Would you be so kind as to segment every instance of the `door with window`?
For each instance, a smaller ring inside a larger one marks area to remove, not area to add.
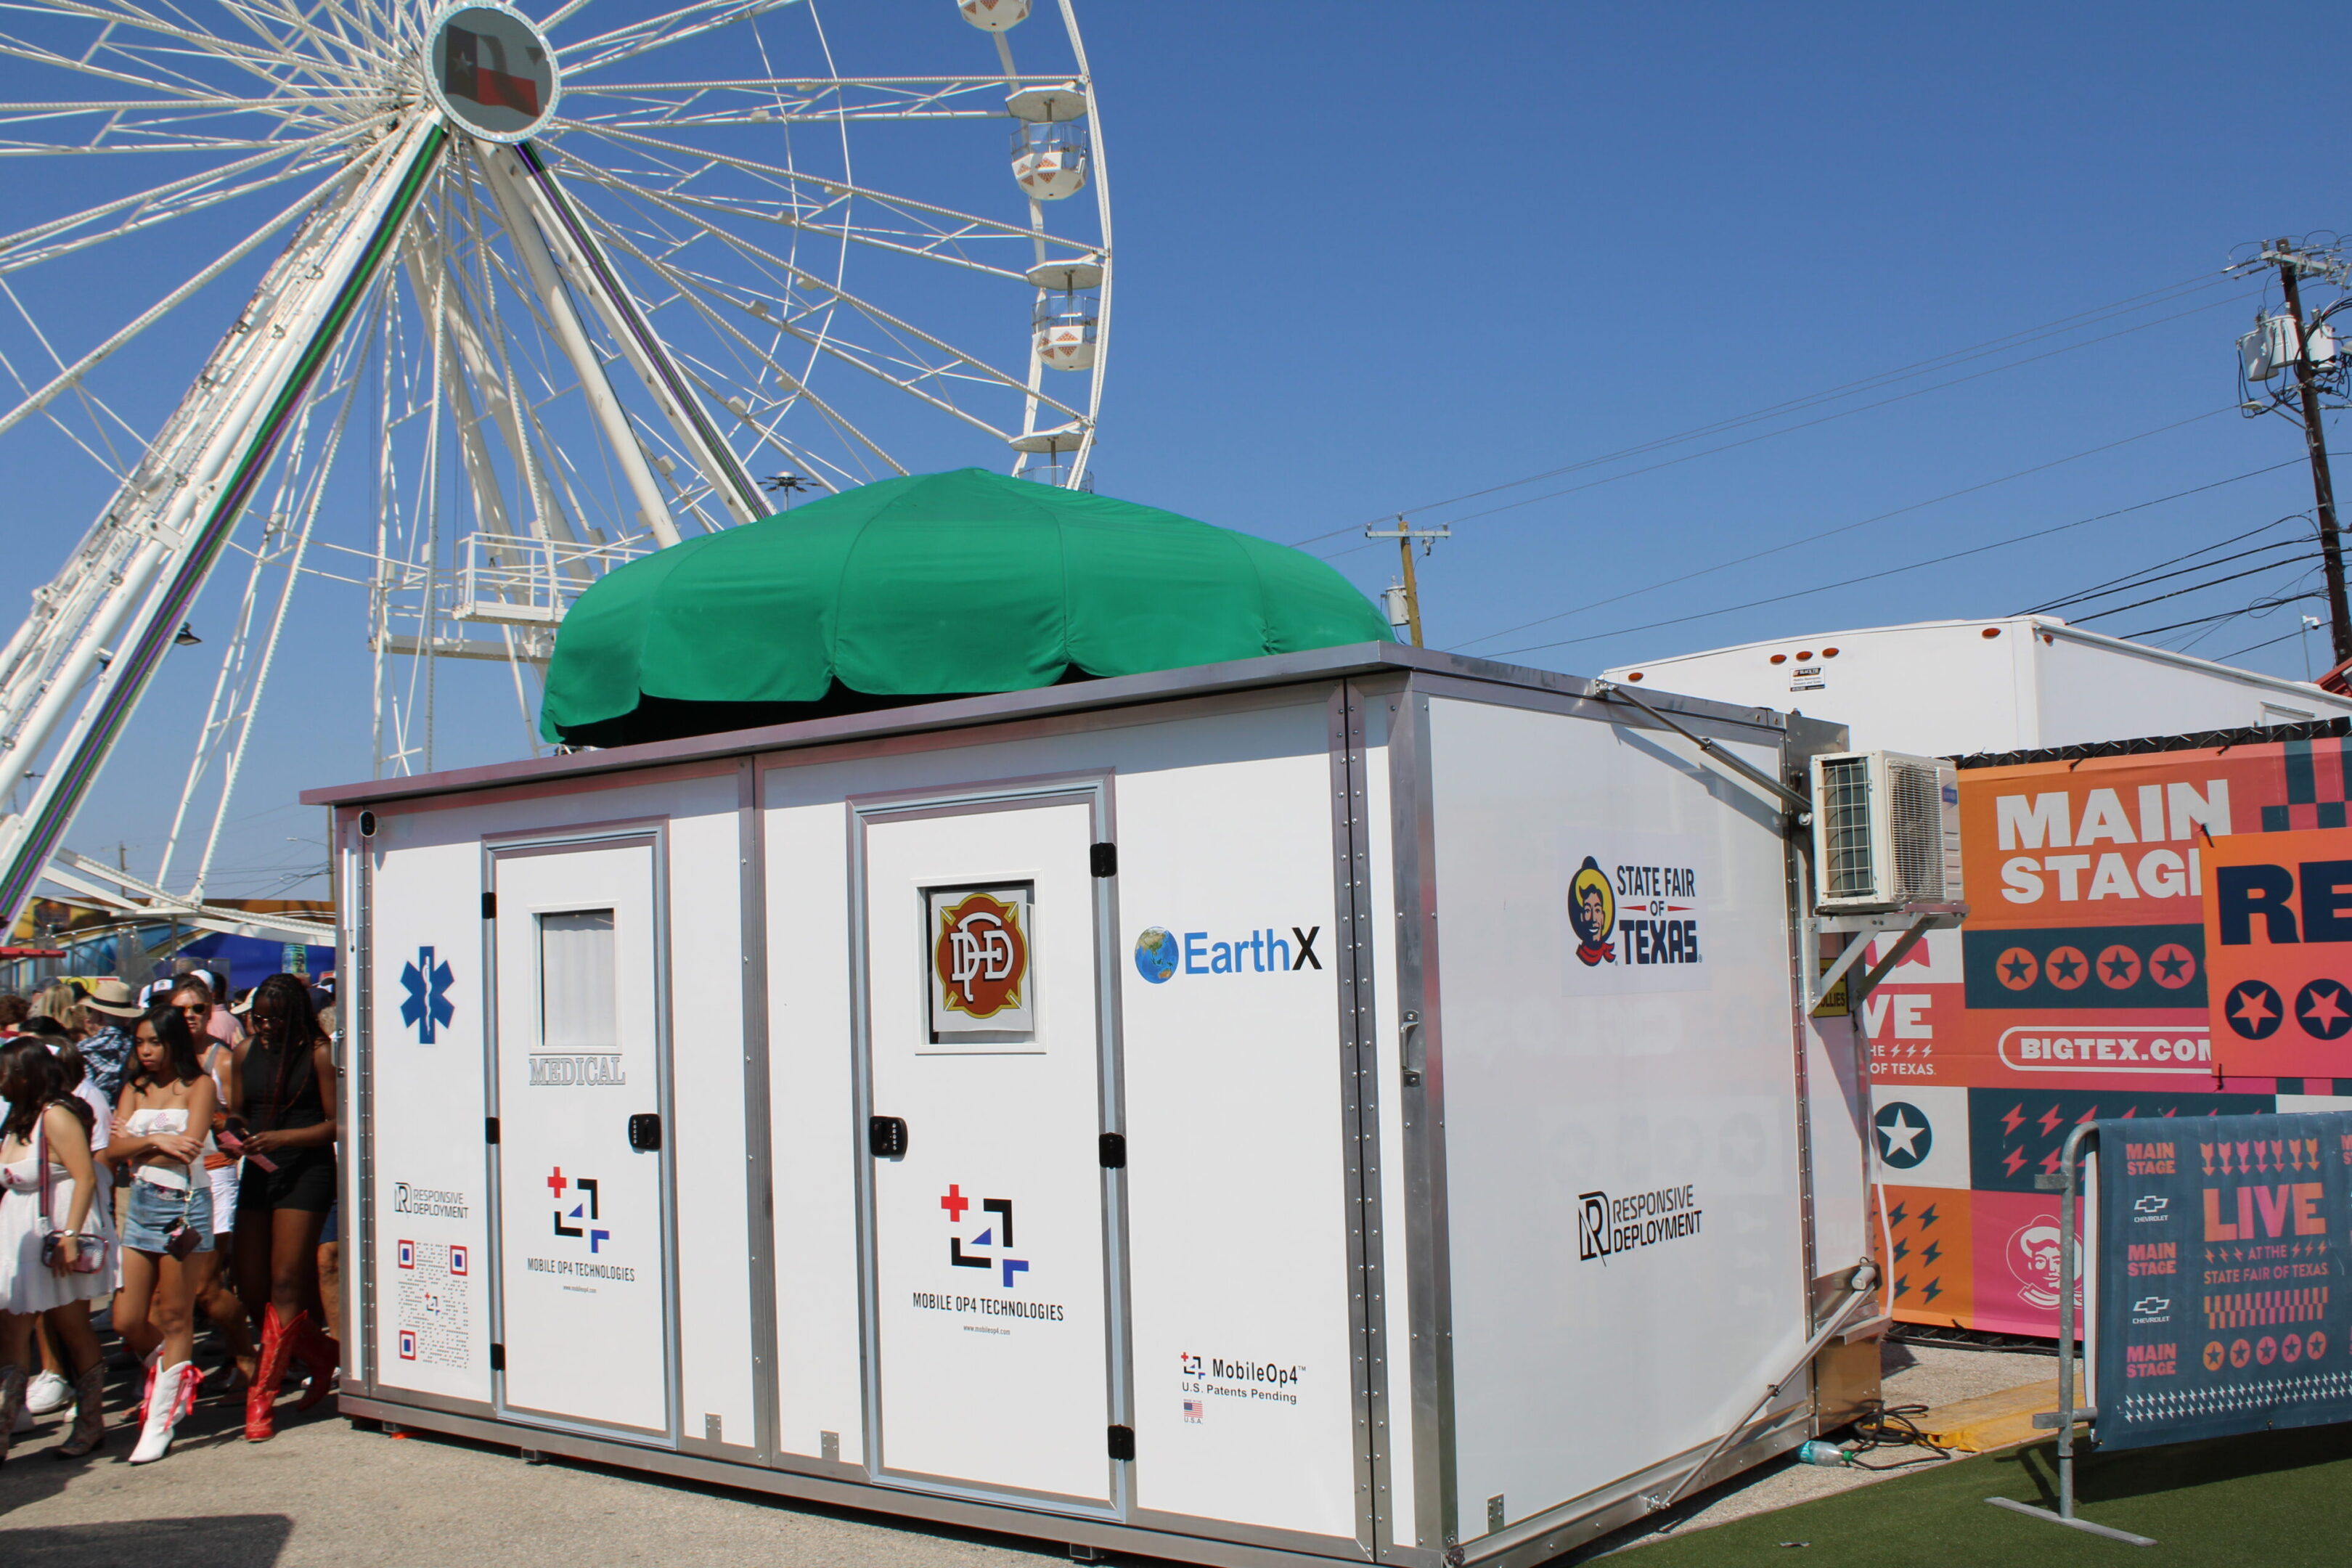
[[[1111,1173],[1103,1168],[1106,1103],[1099,923],[1108,894],[1089,868],[1102,802],[1091,791],[862,814],[862,935],[867,1020],[869,1230],[876,1306],[868,1365],[877,1417],[871,1458],[877,1473],[899,1483],[992,1492],[1089,1510],[1115,1506],[1122,1422],[1108,1355],[1117,1303],[1106,1276]]]
[[[500,1415],[518,1421],[659,1441],[675,1440],[665,922],[662,919],[659,837],[639,837],[496,848],[492,854],[498,1270],[501,1366],[494,1366]]]

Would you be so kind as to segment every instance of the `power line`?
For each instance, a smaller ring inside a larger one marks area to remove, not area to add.
[[[2277,551],[2300,549],[2312,543],[2309,540],[2289,539],[2163,572],[2151,570],[2117,586],[2062,599],[2021,613],[2043,614],[2127,592],[2135,592],[2158,583]],[[2297,554],[2268,564],[2278,565],[2293,561],[2312,558],[2306,554]],[[2116,613],[2112,610],[2098,611],[2097,615]],[[2097,618],[2094,615],[2077,618]]]
[[[1811,595],[1903,574],[2028,542],[2158,506],[2297,465],[2302,459],[2293,458],[2216,481],[2119,509],[1904,565],[1704,612],[1538,645],[1529,645],[1504,651],[1502,657],[1537,651],[1696,621]]]
[[[2147,574],[2183,563],[2291,521],[2304,521],[2307,514],[2294,513],[2179,555],[2100,583],[2068,596],[2047,602],[2019,613],[2040,614],[2101,595],[2108,591],[2125,591],[2138,584]],[[2288,541],[2263,548],[2278,548],[2297,542]],[[2203,564],[2218,564],[2221,562],[2211,562]]]
[[[1843,524],[1727,561],[1722,562],[1472,638],[1456,646],[1456,651],[1587,611],[1679,584],[1975,493],[2178,429],[2235,410],[2233,405],[2208,411],[2189,417],[1855,521]]]
[[[2283,562],[2268,563],[2261,566],[2177,589],[2147,599],[2074,618],[2081,624],[2180,596],[2273,570],[2294,562],[2313,559],[2314,554],[2307,552]]]
[[[2126,635],[2132,639],[2149,637],[2164,633],[2248,615],[2254,615],[2296,603],[2326,596],[2320,594],[2305,593],[2264,600],[2255,601],[2243,607]]]
[[[1406,509],[1407,515],[1424,512],[1727,431],[1962,363],[2157,304],[2230,280],[2209,274],[2132,298],[1813,394],[1450,498]],[[2231,302],[2224,300],[2196,306],[2190,310],[1893,397],[1634,471],[1644,473],[1856,414],[2157,326]],[[1354,532],[1395,514],[1384,513],[1381,517],[1293,542],[1295,549]],[[1476,518],[1591,487],[1579,486],[1470,514]]]
[[[2309,629],[2299,625],[2295,630],[2254,645],[2250,646],[2219,657],[2218,662],[2226,662],[2242,657],[2249,653],[2274,646],[2278,643],[2305,635]]]

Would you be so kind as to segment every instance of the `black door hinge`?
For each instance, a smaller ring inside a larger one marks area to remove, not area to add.
[[[1107,878],[1118,875],[1118,846],[1112,842],[1100,842],[1090,845],[1089,860],[1091,875],[1096,878]]]
[[[499,1118],[488,1116],[485,1120],[485,1132],[486,1143],[498,1145],[500,1142],[500,1128]]]
[[[1114,1425],[1108,1427],[1108,1451],[1109,1458],[1118,1461],[1132,1461],[1135,1458],[1135,1435],[1131,1426]]]
[[[480,905],[481,918],[485,920],[494,920],[497,916],[497,895],[495,891],[485,891],[480,896]]]
[[[489,1346],[489,1365],[491,1370],[501,1373],[506,1368],[506,1349],[502,1342],[492,1342]]]
[[[1123,1133],[1106,1132],[1099,1135],[1098,1143],[1099,1164],[1106,1169],[1124,1169],[1127,1163],[1127,1142]]]

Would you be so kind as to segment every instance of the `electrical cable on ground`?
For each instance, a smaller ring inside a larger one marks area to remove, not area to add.
[[[2206,274],[2152,290],[1976,344],[1797,398],[1689,429],[1469,492],[1405,509],[1408,515],[1433,510],[1579,470],[1639,456],[1685,441],[1696,439],[1785,414],[1796,412],[1845,396],[1852,395],[1919,374],[1932,374],[1935,370],[1966,363],[2011,347],[2018,347],[2065,331],[2069,331],[2138,309],[2146,309],[2231,280],[2221,275]],[[1300,547],[1358,531],[1360,528],[1387,521],[1393,513],[1385,513],[1362,524],[1349,526],[1294,542],[1292,547]],[[2176,315],[2126,330],[2130,332],[2180,318]],[[2053,352],[2062,353],[2125,333],[2116,333]],[[2180,314],[2190,314],[2231,301],[2213,301]],[[2021,365],[2049,355],[2042,355],[2013,363]],[[1995,369],[2014,368],[2009,364]],[[1958,384],[1956,381],[1940,385]],[[1917,395],[1916,391],[1903,396]]]
[[[1702,620],[1742,610],[1790,601],[1911,572],[2032,541],[2125,515],[2303,464],[2305,459],[2299,456],[2220,480],[2098,514],[1882,571],[1685,616],[1506,650],[1499,657],[1538,651]]]
[[[1920,1403],[1888,1407],[1882,1400],[1864,1401],[1862,1414],[1852,1425],[1857,1442],[1846,1449],[1848,1465],[1873,1470],[1888,1470],[1950,1459],[1951,1450],[1930,1441],[1913,1418],[1927,1414],[1930,1406]],[[1867,1463],[1857,1456],[1883,1447],[1918,1447],[1929,1450],[1928,1455],[1885,1463]]]

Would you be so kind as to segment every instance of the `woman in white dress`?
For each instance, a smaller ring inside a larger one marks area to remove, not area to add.
[[[168,1005],[154,1008],[134,1026],[131,1069],[125,1078],[106,1157],[130,1183],[122,1232],[122,1284],[114,1312],[118,1331],[150,1369],[139,1441],[130,1459],[134,1466],[162,1458],[168,1450],[174,1428],[194,1402],[198,1384],[193,1358],[194,1303],[215,1241],[210,1208],[213,1194],[202,1165],[216,1097],[215,1084],[201,1067],[193,1036],[180,1012]]]
[[[96,1189],[89,1108],[74,1095],[61,1063],[36,1039],[18,1039],[0,1048],[0,1097],[9,1107],[0,1124],[0,1461],[5,1461],[16,1415],[22,1407],[37,1317],[46,1311],[75,1369],[79,1410],[72,1437],[53,1453],[73,1458],[94,1449],[102,1435],[103,1360],[88,1315],[89,1303],[111,1291],[115,1272],[110,1265],[87,1273],[75,1266],[87,1253],[104,1258],[112,1242],[111,1216],[93,1202]]]

